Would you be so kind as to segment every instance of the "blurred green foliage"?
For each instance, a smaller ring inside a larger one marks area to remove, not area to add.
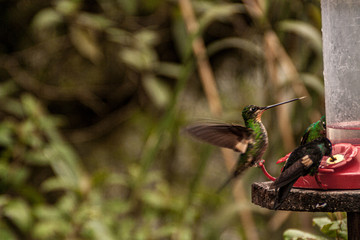
[[[347,216],[340,215],[340,218],[333,213],[329,213],[327,217],[318,217],[313,219],[313,225],[319,228],[320,230],[326,237],[321,236],[308,233],[298,230],[293,229],[289,229],[284,232],[283,239],[297,239],[301,240],[312,239],[320,239],[318,240],[327,239],[343,239],[348,240],[347,227],[347,219],[343,219]]]
[[[308,232],[311,216],[299,222],[296,213],[274,228],[273,212],[231,198],[230,188],[219,195],[214,191],[228,175],[218,150],[192,141],[180,134],[182,127],[193,120],[211,118],[197,73],[190,41],[200,35],[205,42],[224,108],[223,121],[240,121],[240,109],[248,104],[266,105],[275,103],[278,98],[287,99],[298,94],[298,89],[304,88],[309,93],[308,104],[295,103],[285,112],[290,116],[293,132],[288,134],[298,142],[302,133],[311,122],[318,120],[324,111],[322,69],[320,5],[318,0],[303,1],[267,0],[257,1],[263,12],[262,17],[253,17],[247,2],[198,0],[192,2],[200,27],[195,37],[187,34],[183,16],[176,1],[166,0],[33,0],[1,1],[0,18],[4,26],[0,31],[0,77],[0,239],[228,239],[246,239],[246,233],[238,215],[244,208],[252,212],[260,239],[279,238],[287,227],[303,228]],[[270,146],[265,157],[269,170],[275,174],[281,170],[273,162],[287,152],[283,145],[286,141],[279,132],[279,116],[274,111],[264,114],[264,121],[269,130]],[[269,30],[274,31],[290,59],[282,57],[270,62],[264,36]],[[266,180],[258,169],[251,169],[243,177],[247,194],[252,181]],[[277,83],[270,80],[268,69],[276,62]]]

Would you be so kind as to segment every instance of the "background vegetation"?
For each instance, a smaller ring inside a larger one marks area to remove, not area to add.
[[[259,169],[251,169],[238,181],[221,193],[216,195],[216,189],[227,177],[236,155],[196,142],[181,133],[181,128],[190,122],[200,119],[242,123],[240,111],[247,104],[266,105],[306,94],[307,99],[264,113],[263,120],[269,131],[270,145],[265,156],[267,168],[275,176],[281,169],[275,163],[277,159],[293,149],[298,143],[305,128],[324,114],[320,4],[318,0],[246,0],[242,1],[208,0],[136,0],[23,0],[1,2],[0,87],[0,239],[9,239],[252,239],[280,239],[284,231],[290,227],[320,234],[312,225],[313,213],[299,213],[275,212],[252,205],[249,200],[251,182],[266,180]],[[328,219],[314,221],[320,227],[329,226]],[[343,236],[333,232],[332,237]]]

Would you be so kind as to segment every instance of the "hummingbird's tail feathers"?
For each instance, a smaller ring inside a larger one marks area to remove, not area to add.
[[[229,177],[228,178],[217,190],[216,193],[218,194],[232,181],[235,177],[236,176],[232,175]]]
[[[296,182],[298,178],[300,178],[303,174],[306,168],[306,166],[301,163],[303,162],[300,161],[298,161],[286,169],[284,169],[280,176],[273,182],[271,187],[274,188],[280,188]]]
[[[221,192],[223,189],[225,187],[234,179],[238,177],[247,169],[251,166],[253,165],[251,164],[253,163],[249,162],[241,166],[238,165],[235,170],[234,170],[232,175],[229,176],[229,177],[221,186],[217,191],[217,193]]]
[[[288,195],[292,187],[298,179],[298,178],[302,176],[304,171],[305,167],[301,162],[302,161],[298,161],[286,169],[284,169],[280,176],[274,181],[270,187],[270,189],[274,189],[275,187],[275,192],[276,198],[274,202],[274,210],[277,210],[281,205],[284,201]]]
[[[280,207],[287,197],[290,192],[293,185],[295,184],[296,180],[287,185],[279,188],[278,190],[278,188],[275,190],[276,198],[274,202],[274,206],[273,209],[276,210]]]

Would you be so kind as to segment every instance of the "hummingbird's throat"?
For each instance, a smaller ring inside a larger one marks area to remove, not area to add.
[[[256,113],[256,121],[262,122],[261,121],[261,117],[265,110],[258,110]]]

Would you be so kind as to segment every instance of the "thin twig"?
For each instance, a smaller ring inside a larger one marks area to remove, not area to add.
[[[203,39],[198,36],[193,39],[192,46],[193,50],[197,63],[201,81],[209,104],[210,110],[213,115],[217,117],[221,116],[222,112],[222,109],[219,96],[216,85],[214,75],[207,57],[205,45]],[[182,14],[186,24],[188,32],[193,36],[197,33],[199,28],[198,23],[195,17],[191,2],[188,0],[180,0],[179,2]]]

